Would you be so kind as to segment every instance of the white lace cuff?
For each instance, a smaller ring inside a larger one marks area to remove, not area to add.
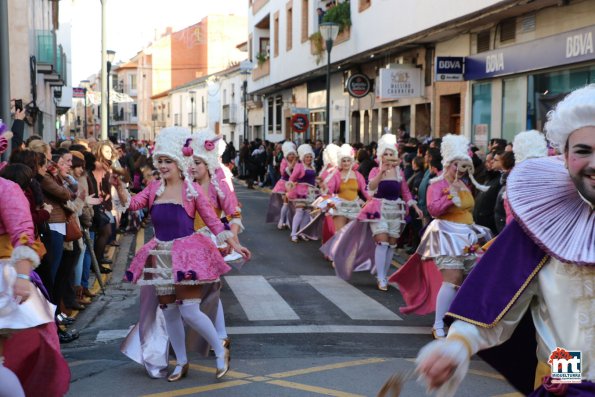
[[[38,254],[31,248],[27,246],[19,246],[14,249],[12,253],[11,260],[13,263],[20,260],[25,260],[23,259],[29,260],[33,264],[33,268],[36,268],[40,263],[40,259]]]
[[[224,230],[226,231],[223,231],[216,236],[217,241],[217,245],[221,245],[227,241],[229,239],[233,238],[234,236],[233,232],[229,230]]]
[[[411,207],[417,204],[417,201],[412,199],[408,201],[407,204],[408,207]]]
[[[420,375],[420,380],[425,384],[428,392],[435,391],[437,396],[442,397],[450,397],[454,396],[461,382],[462,382],[468,371],[470,359],[467,345],[459,339],[440,339],[432,342],[423,347],[420,351],[416,360],[416,364],[418,367],[431,356],[435,357],[436,354],[451,359],[455,364],[456,369],[448,381],[438,388],[430,391],[427,380],[424,375]]]
[[[241,218],[233,218],[229,221],[229,225],[237,225],[241,228],[240,229],[238,232],[238,234],[243,232],[244,231],[244,227]]]
[[[114,205],[116,211],[123,213],[129,208],[131,202],[131,198],[130,194],[127,189],[124,189],[125,195],[126,195],[126,199],[124,203],[119,199],[118,193],[116,190],[116,195],[114,195],[114,197],[112,201]]]

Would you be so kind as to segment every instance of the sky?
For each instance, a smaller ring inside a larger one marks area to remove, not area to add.
[[[247,15],[249,3],[245,0],[105,0],[107,8],[107,49],[116,51],[115,62],[128,60],[152,41],[156,33],[161,34],[167,26],[171,26],[175,31],[194,24],[206,16],[213,14],[226,14]],[[99,71],[101,67],[101,0],[69,0],[60,2],[60,22],[70,22],[72,26],[71,50],[72,72],[72,85],[77,87],[80,81]]]

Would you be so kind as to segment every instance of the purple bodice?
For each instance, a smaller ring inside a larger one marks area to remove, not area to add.
[[[167,203],[154,203],[151,209],[151,219],[154,226],[155,236],[159,241],[169,241],[188,236],[194,233],[194,221],[187,213],[181,204]]]
[[[282,180],[288,181],[289,179],[289,175],[287,173],[283,173],[283,175],[281,177]]]
[[[376,193],[374,197],[389,200],[396,200],[400,198],[400,190],[401,182],[394,180],[384,180],[379,183]]]
[[[316,185],[316,171],[307,169],[306,171],[305,169],[305,175],[296,182],[300,183],[305,183],[314,186]]]

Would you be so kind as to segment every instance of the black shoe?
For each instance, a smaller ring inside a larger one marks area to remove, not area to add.
[[[109,268],[104,266],[100,266],[100,273],[104,274],[108,274],[112,272],[112,269]]]
[[[68,326],[74,323],[75,319],[72,318],[67,316],[67,315],[61,313],[57,315],[57,318],[58,322],[62,325]]]
[[[108,259],[104,258],[100,260],[100,264],[106,264],[110,265],[114,262],[110,259]]]
[[[73,331],[69,332],[67,331],[59,330],[58,333],[60,343],[69,343],[79,338],[79,334],[77,331]]]

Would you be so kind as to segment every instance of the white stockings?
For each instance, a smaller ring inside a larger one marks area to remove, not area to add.
[[[216,331],[215,327],[209,317],[200,310],[200,299],[186,299],[181,302],[178,307],[184,322],[205,338],[215,352],[217,359],[217,368],[223,368],[225,365],[225,351]]]
[[[448,282],[443,282],[437,296],[436,305],[434,328],[439,333],[441,329],[444,333],[444,323],[443,319],[451,304],[455,297],[458,286]],[[444,335],[438,335],[441,336],[446,336]]]

